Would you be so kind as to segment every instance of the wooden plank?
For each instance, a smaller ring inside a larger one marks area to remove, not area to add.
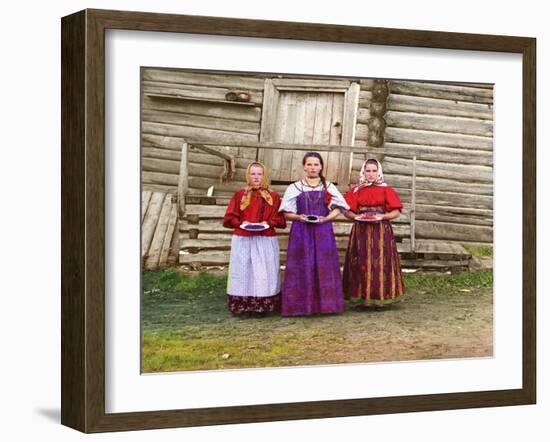
[[[207,220],[199,219],[199,225],[190,223],[185,219],[179,221],[179,228],[180,232],[189,232],[190,229],[198,229],[200,234],[205,233],[224,233],[233,230],[223,227],[221,219],[217,220]],[[349,235],[352,225],[348,222],[335,222],[333,225],[335,235]],[[395,236],[410,236],[410,226],[407,224],[394,224],[392,226]],[[291,226],[291,222],[288,222],[286,229],[277,229],[277,233],[289,233]]]
[[[214,129],[229,132],[258,135],[260,131],[260,125],[256,122],[252,122],[233,120],[225,118],[200,116],[171,111],[151,110],[144,109],[142,112],[142,121],[188,126],[199,128]]]
[[[300,150],[304,152],[312,150],[323,152],[333,151],[348,152],[357,152],[361,154],[365,152],[365,148],[357,148],[353,146],[347,146],[324,144],[308,144],[304,145],[280,142],[270,142],[262,143],[256,142],[252,143],[244,141],[206,141],[208,140],[199,141],[195,140],[191,142],[196,142],[204,145],[213,146],[221,146],[254,149],[262,148],[276,150]],[[411,158],[413,156],[404,154],[403,157]]]
[[[181,158],[181,153],[173,150],[153,147],[149,147],[145,145],[143,145],[141,150],[142,158],[146,158],[163,159],[175,161],[179,162]]]
[[[356,124],[357,118],[357,114],[359,103],[360,87],[358,83],[352,83],[345,95],[344,104],[343,126],[341,139],[339,144],[346,145],[352,145],[355,139]],[[337,182],[343,184],[349,184],[350,180],[352,156],[350,153],[340,153],[339,158],[338,175]]]
[[[454,148],[438,146],[433,146],[409,144],[386,142],[383,149],[370,149],[373,154],[379,151],[385,155],[395,156],[399,157],[404,156],[411,156],[415,155],[420,159],[424,161],[435,161],[451,163],[469,164],[483,166],[493,166],[493,151]]]
[[[191,140],[199,140],[203,142],[216,142],[222,144],[227,142],[244,143],[249,143],[258,142],[258,136],[250,134],[237,133],[212,129],[190,127],[177,125],[165,124],[143,121],[142,124],[142,130],[144,134],[183,138]]]
[[[189,188],[200,189],[206,191],[209,187],[214,186],[215,190],[215,195],[218,195],[218,192],[225,192],[231,195],[235,192],[243,187],[243,181],[233,181],[225,183],[221,183],[219,179],[193,176],[191,175],[189,178]],[[271,188],[280,194],[286,190],[287,185],[272,185]]]
[[[209,166],[213,166],[211,165],[220,163],[220,167],[223,167],[223,160],[212,155],[208,153],[203,153],[197,150],[192,149],[192,146],[189,150],[189,163],[193,163],[194,167]],[[235,155],[235,167],[238,169],[242,169],[246,170],[251,161],[251,158],[242,158],[238,157],[241,155],[238,151]],[[248,151],[252,149],[244,148]]]
[[[143,192],[142,190],[141,207],[141,211],[142,213],[141,220],[142,224],[145,217],[151,197],[152,193],[150,190],[144,190]]]
[[[371,115],[369,108],[358,107],[357,114],[356,123],[366,124]]]
[[[186,142],[185,138],[181,137],[176,137],[160,135],[153,134],[147,133],[142,132],[142,144],[150,146],[173,150],[181,152],[182,143]]]
[[[217,180],[217,184],[220,184],[221,182],[220,178],[222,174],[224,169],[222,164],[209,165],[203,164],[198,164],[193,162],[189,162],[190,176],[195,177],[202,177]],[[244,186],[245,178],[246,168],[239,167],[235,169],[234,175],[232,181],[235,182],[240,182],[242,186]],[[221,159],[217,159],[216,163],[220,163],[223,161]]]
[[[143,70],[142,77],[144,81],[162,82],[166,83],[195,85],[217,87],[232,89],[257,90],[259,91],[263,90],[263,85],[264,79],[252,76],[238,75],[227,73],[216,73],[210,72],[206,73],[200,72],[194,72],[183,70],[177,70],[157,68],[148,68]]]
[[[159,192],[154,192],[151,197],[151,198],[144,222],[142,224],[142,240],[141,249],[143,258],[149,249],[158,222],[162,207],[166,194]]]
[[[330,139],[332,116],[332,111],[334,100],[334,94],[324,94],[318,94],[314,125],[314,131],[313,144],[316,145],[323,144],[327,145],[330,144]],[[325,177],[328,181],[337,181],[337,170],[333,170],[333,166],[329,159],[331,148],[321,151],[316,148],[311,147],[309,150],[314,151],[319,151],[324,163],[324,169],[322,172]]]
[[[193,100],[161,99],[144,95],[142,98],[142,105],[144,110],[152,111],[156,110],[174,112],[190,115],[215,118],[223,118],[231,120],[260,123],[262,110],[260,106],[231,106],[224,103],[209,102]]]
[[[208,153],[215,157],[220,158],[227,160],[234,161],[234,156],[230,153],[228,151],[230,148],[215,146],[217,147],[207,145],[200,143],[193,142],[191,144],[194,150],[196,150]]]
[[[189,154],[205,154],[210,156],[210,161],[215,157],[217,158],[224,157],[224,159],[229,159],[237,157],[243,155],[241,147],[235,146],[227,146],[219,144],[206,143],[198,142],[190,142],[189,145]],[[253,147],[245,147],[243,152],[253,152],[257,148]],[[253,153],[253,157],[255,157],[255,153]]]
[[[366,146],[367,144],[368,128],[366,124],[363,124],[359,123],[357,124],[356,125],[355,136],[355,140],[358,141],[364,141]]]
[[[471,135],[477,135],[487,137],[493,137],[493,121],[470,118],[449,116],[429,115],[425,115],[406,112],[387,111],[385,115],[385,119],[388,126],[393,127],[451,133]]]
[[[180,251],[179,258],[179,264],[186,265],[197,263],[207,266],[217,266],[221,265],[225,266],[229,264],[230,250],[213,250],[211,251],[205,251],[198,253],[188,253],[184,251]],[[432,260],[418,259],[403,259],[402,257],[401,262],[402,267],[411,268],[422,268],[443,269],[457,267],[467,267],[470,259],[454,260],[444,260],[436,259]],[[342,266],[345,258],[345,251],[339,251],[339,260]],[[282,251],[280,254],[281,265],[286,262],[286,252]],[[400,252],[404,254],[409,252]]]
[[[186,210],[185,205],[185,197],[189,190],[189,146],[187,143],[183,143],[181,150],[179,169],[179,172],[177,182],[177,216],[183,216]]]
[[[230,100],[210,98],[198,97],[190,96],[182,94],[162,93],[154,92],[150,92],[145,96],[153,100],[157,100],[161,102],[170,100],[178,102],[179,101],[185,101],[203,103],[207,104],[208,103],[218,106],[239,107],[259,107],[260,103],[250,102],[236,101]]]
[[[145,187],[145,184],[158,184],[167,186],[171,186],[178,187],[178,175],[174,174],[169,174],[165,173],[157,172],[142,171],[141,174],[142,178],[142,182]]]
[[[424,204],[438,206],[453,206],[458,207],[460,206],[483,209],[492,209],[493,205],[493,200],[492,196],[482,195],[477,195],[454,192],[443,192],[417,189],[416,196],[416,205]],[[411,194],[410,188],[395,188],[402,202],[410,202]]]
[[[174,237],[174,231],[177,223],[178,215],[178,205],[172,200],[169,216],[168,222],[165,235],[162,244],[160,251],[159,262],[159,267],[163,267],[168,265],[168,258],[170,254],[172,247],[172,241]]]
[[[294,138],[293,142],[297,144],[310,144],[311,140],[306,139],[306,124],[308,116],[308,108],[312,108],[308,105],[308,101],[311,102],[311,98],[310,94],[304,93],[296,93],[296,113],[294,129]],[[293,149],[290,164],[284,164],[283,167],[288,168],[290,172],[289,181],[295,181],[302,178],[303,174],[303,168],[302,164],[303,152],[294,150]]]
[[[329,144],[337,145],[342,144],[344,126],[345,94],[334,94],[331,115],[331,119],[329,133]],[[329,152],[327,158],[325,174],[329,176],[328,180],[339,184],[339,179],[341,155],[345,155],[338,152]]]
[[[167,265],[172,266],[176,265],[178,261],[179,254],[180,248],[180,233],[178,227],[178,218],[176,212],[175,222],[171,241],[169,254],[167,260]],[[176,210],[177,212],[177,207]]]
[[[262,110],[262,117],[260,135],[260,140],[263,144],[268,141],[274,141],[275,133],[275,128],[277,121],[278,104],[280,99],[279,93],[273,83],[272,79],[265,79],[264,86],[264,94]],[[274,152],[261,149],[258,152],[258,160],[265,164],[273,165],[273,158]],[[270,176],[274,177],[274,176],[278,177],[278,169],[271,166],[270,172]]]
[[[170,214],[172,206],[172,196],[168,194],[164,199],[159,217],[158,223],[157,223],[150,246],[144,257],[144,266],[146,269],[153,270],[158,268],[159,264],[160,255],[166,232],[170,219]]]
[[[359,85],[360,83],[361,90],[366,90],[370,91],[374,88],[375,82],[375,80],[373,79],[367,79],[363,78],[359,80]]]
[[[480,226],[452,223],[417,220],[416,221],[416,233],[418,238],[441,239],[446,239],[461,240],[483,242],[492,242],[493,236],[493,228],[486,226]]]
[[[350,84],[350,80],[320,79],[312,79],[314,78],[307,79],[273,78],[273,85],[279,89],[284,88],[294,88],[294,87],[302,89],[313,88],[334,89],[338,89],[340,90],[348,88]]]
[[[392,111],[407,112],[413,112],[418,114],[446,115],[451,116],[477,118],[490,121],[493,120],[493,106],[489,104],[474,103],[443,99],[392,94],[388,96],[388,110]]]
[[[142,171],[153,172],[160,172],[170,174],[178,174],[180,170],[180,160],[176,161],[167,159],[157,159],[144,157],[141,161]]]
[[[416,203],[416,166],[417,162],[416,156],[414,156],[412,162],[412,182],[411,195],[410,218],[410,227],[411,249],[413,252],[416,250],[415,245],[416,247],[415,238],[415,225]]]
[[[438,206],[424,205],[417,205],[416,220],[433,221],[437,221],[455,223],[460,223],[470,225],[493,226],[493,210],[488,210],[458,207]],[[477,211],[479,213],[471,213]]]
[[[221,219],[224,215],[226,210],[226,204],[207,205],[199,204],[194,204],[186,203],[186,215],[198,215],[202,219],[219,219],[221,223]],[[400,217],[395,220],[394,219],[394,223],[400,224],[409,222],[409,213],[403,213]],[[345,219],[341,214],[334,222],[338,223],[341,222],[350,222]],[[406,212],[409,212],[408,205],[405,205]]]
[[[493,227],[493,218],[477,218],[469,216],[457,217],[459,216],[443,216],[437,213],[429,212],[431,213],[418,213],[416,219],[426,221],[433,221],[455,223],[461,223],[469,225],[486,226]]]
[[[315,128],[315,117],[317,109],[318,94],[310,93],[312,94],[306,94],[306,104],[305,127],[304,144],[312,144],[314,136]]]
[[[296,144],[294,140],[295,132],[295,128],[297,121],[296,115],[297,111],[297,94],[292,92],[286,92],[280,94],[279,106],[277,120],[277,125],[274,136],[274,140],[292,144]],[[289,149],[279,153],[280,161],[280,169],[278,175],[278,179],[284,181],[292,181],[292,171],[291,167],[294,149]]]
[[[467,182],[456,180],[442,178],[428,177],[422,177],[416,176],[417,189],[426,190],[445,192],[446,191],[453,192],[460,191],[460,193],[464,193],[480,195],[493,195],[493,183],[483,183]],[[386,181],[390,186],[402,188],[410,187],[412,184],[412,177],[409,175],[400,175],[388,173],[384,169],[384,173]]]
[[[369,91],[361,90],[359,94],[359,107],[362,108],[369,108],[372,98],[372,93]]]
[[[156,184],[146,183],[142,182],[142,190],[148,190],[146,191],[156,192],[169,193],[175,195],[177,194],[177,187],[175,186]]]
[[[142,93],[147,94],[154,94],[169,95],[177,97],[185,97],[203,99],[226,100],[226,94],[232,90],[229,88],[184,84],[147,81],[142,81]],[[251,90],[246,92],[250,94],[250,99],[249,103],[255,103],[260,104],[263,100],[263,92]]]
[[[469,182],[479,182],[492,183],[493,177],[493,171],[492,167],[469,165],[442,163],[418,160],[416,166],[417,175],[426,177],[450,179]],[[385,155],[383,163],[383,169],[385,173],[392,174],[408,175],[412,169],[412,160],[405,158],[400,158],[388,155]]]
[[[212,196],[216,198],[220,198],[221,197],[229,199],[233,196],[235,192],[230,190],[226,190],[222,188],[214,188],[213,194]],[[190,186],[188,195],[193,196],[206,196],[207,191],[210,186],[203,188],[197,187],[197,188]]]
[[[440,83],[391,80],[389,83],[390,87],[390,95],[395,94],[409,95],[444,99],[469,102],[493,104],[493,91],[490,89],[462,86],[458,86]]]
[[[492,137],[484,137],[472,135],[456,134],[399,128],[391,127],[387,127],[385,135],[386,142],[425,145],[429,145],[445,147],[452,147],[477,150],[492,151],[493,147],[493,141]],[[361,139],[358,134],[356,138]]]
[[[199,233],[199,239],[190,239],[183,236],[181,246],[181,250],[187,251],[191,253],[199,253],[203,251],[218,250],[231,250],[231,242],[232,234],[229,232],[224,238],[214,239],[207,239],[203,238],[203,234]],[[338,236],[336,239],[337,248],[341,251],[345,251],[348,245],[349,237],[347,236]],[[288,247],[288,235],[278,235],[278,241],[281,250],[286,251]]]

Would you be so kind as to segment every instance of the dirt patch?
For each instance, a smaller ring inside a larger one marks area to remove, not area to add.
[[[241,320],[228,315],[224,293],[206,293],[203,300],[199,297],[152,304],[144,307],[145,318],[143,332],[143,369],[147,372],[263,367],[437,359],[488,357],[493,355],[493,297],[491,288],[459,289],[452,292],[409,292],[404,303],[384,310],[357,312],[350,309],[341,315],[283,318],[275,314],[261,319]]]

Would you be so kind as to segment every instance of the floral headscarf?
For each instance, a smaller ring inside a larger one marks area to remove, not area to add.
[[[262,163],[256,162],[252,162],[247,166],[245,177],[247,184],[245,191],[241,199],[240,206],[241,211],[245,209],[250,204],[253,191],[257,190],[262,198],[270,205],[273,206],[273,200],[271,194],[270,194],[268,174],[266,168]],[[252,187],[252,182],[250,174],[250,169],[254,166],[258,166],[262,168],[264,173],[260,186],[256,189]]]
[[[369,186],[373,185],[382,186],[388,186],[385,182],[383,174],[382,167],[379,161],[375,159],[369,159],[364,161],[361,167],[359,178],[356,186],[353,192],[357,192],[360,188]],[[370,163],[371,164],[375,163],[377,166],[378,174],[376,180],[372,182],[367,181],[365,170],[366,166]]]

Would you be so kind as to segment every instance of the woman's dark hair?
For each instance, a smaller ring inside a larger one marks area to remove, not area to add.
[[[366,161],[367,164],[372,164],[376,166],[378,170],[378,161],[376,159],[372,159],[372,158]]]
[[[313,157],[318,159],[320,163],[322,168],[319,174],[319,176],[324,188],[326,189],[326,182],[325,178],[322,174],[322,170],[324,170],[324,162],[322,156],[317,152],[310,151],[312,152],[307,152],[304,156],[302,162],[304,166],[306,162],[306,158]]]

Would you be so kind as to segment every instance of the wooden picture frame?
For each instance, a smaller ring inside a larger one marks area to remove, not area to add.
[[[86,432],[99,432],[300,419],[530,404],[536,401],[536,87],[536,40],[532,38],[302,23],[98,10],[84,10],[62,19],[62,363],[62,424]],[[527,215],[523,226],[522,321],[522,387],[517,389],[305,402],[122,413],[105,413],[105,354],[105,43],[106,29],[131,30],[316,41],[500,52],[521,54],[523,70],[523,213]]]

